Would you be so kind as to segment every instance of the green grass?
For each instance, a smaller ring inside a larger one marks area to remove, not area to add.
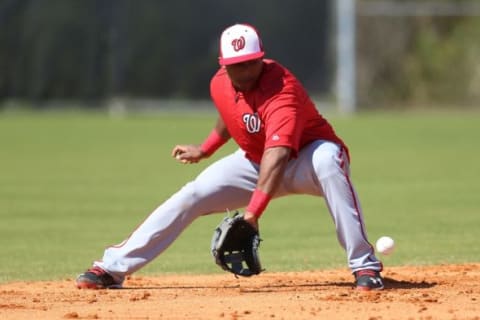
[[[209,132],[214,120],[214,114],[168,114],[144,116],[131,116],[124,119],[114,119],[100,113],[53,113],[38,113],[0,114],[0,282],[19,280],[72,278],[101,256],[106,246],[120,242],[159,204],[219,156],[198,165],[179,165],[169,156],[175,143],[198,143]],[[480,127],[479,114],[471,113],[395,113],[363,114],[353,117],[330,117],[331,122],[350,147],[352,156],[352,175],[361,199],[371,242],[383,235],[391,235],[398,242],[395,254],[383,259],[386,266],[392,265],[478,262],[480,254],[478,235],[480,224]],[[337,242],[332,221],[321,198],[295,196],[273,202],[261,220],[262,236],[261,259],[268,271],[275,271],[346,267],[346,257]],[[146,274],[177,273],[222,273],[213,262],[209,252],[211,234],[222,216],[213,215],[195,221],[166,252],[139,273]],[[236,148],[230,142],[219,154],[224,155]]]

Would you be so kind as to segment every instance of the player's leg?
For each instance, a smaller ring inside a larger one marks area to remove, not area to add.
[[[344,150],[334,143],[322,141],[315,141],[301,151],[297,160],[293,161],[289,164],[280,192],[284,194],[295,193],[313,194],[323,196],[336,227],[337,236],[340,243],[346,251],[350,269],[354,272],[367,269],[381,272],[382,264],[375,256],[373,248],[367,238],[362,210],[357,194],[350,178],[349,165],[348,159]]]
[[[367,237],[363,214],[359,199],[351,180],[349,168],[349,162],[345,151],[340,148],[336,145],[331,143],[326,143],[319,146],[315,151],[313,155],[313,161],[318,178],[322,188],[323,195],[336,226],[337,234],[339,240],[342,246],[346,249],[350,268],[353,272],[363,269],[370,269],[381,270],[382,266],[374,254],[374,250]]]
[[[94,266],[105,271],[112,277],[115,284],[121,284],[126,276],[136,271],[152,260],[167,248],[193,220],[202,215],[217,212],[223,212],[245,206],[249,200],[258,178],[258,168],[245,158],[242,152],[238,151],[214,163],[207,168],[194,180],[188,183],[152,212],[142,224],[121,244],[107,248],[101,261],[95,261]]]

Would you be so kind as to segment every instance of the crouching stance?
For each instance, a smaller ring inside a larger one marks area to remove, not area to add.
[[[181,163],[195,163],[210,156],[231,138],[238,144],[239,150],[212,164],[152,212],[144,222],[121,244],[106,249],[102,259],[94,262],[93,267],[78,277],[76,283],[79,288],[108,288],[121,287],[126,276],[140,269],[163,252],[193,220],[203,215],[244,208],[243,219],[259,232],[259,219],[272,199],[293,194],[304,194],[323,197],[335,224],[338,240],[346,252],[349,267],[354,276],[356,288],[368,290],[384,288],[381,275],[382,263],[375,257],[373,248],[367,239],[361,207],[350,178],[348,149],[325,118],[320,115],[301,83],[284,67],[274,60],[265,59],[261,40],[256,30],[251,25],[237,24],[225,29],[220,38],[220,68],[210,82],[210,94],[219,114],[216,125],[201,145],[176,145],[171,153]]]

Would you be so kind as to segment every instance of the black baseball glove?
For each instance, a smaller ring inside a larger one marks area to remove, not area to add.
[[[241,276],[247,277],[258,274],[262,271],[261,265],[258,254],[258,250],[261,239],[260,239],[258,231],[237,212],[233,217],[225,217],[215,230],[211,243],[211,251],[216,263],[225,270]]]

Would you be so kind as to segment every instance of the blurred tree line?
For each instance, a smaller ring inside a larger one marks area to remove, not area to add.
[[[366,11],[364,16],[360,15],[357,20],[357,50],[358,100],[363,107],[376,107],[393,108],[420,107],[425,108],[442,106],[447,107],[465,108],[480,107],[480,1],[449,0],[419,1],[406,1],[414,13],[410,15],[392,13],[388,15],[370,15]],[[431,16],[425,8],[422,4],[430,5]],[[398,3],[402,4],[402,0],[388,1],[392,4]]]
[[[233,23],[246,22],[256,26],[263,38],[267,56],[278,60],[294,71],[309,88],[317,92],[327,92],[331,79],[331,53],[329,48],[330,26],[330,1],[305,0],[300,2],[293,0],[231,1],[153,0],[0,0],[0,100],[20,98],[38,102],[53,99],[79,99],[83,101],[94,101],[113,96],[179,98],[209,98],[209,80],[218,67],[218,39],[222,30]]]
[[[111,97],[192,99],[207,99],[209,80],[218,67],[218,38],[224,28],[239,21],[254,24],[260,30],[268,57],[276,59],[293,71],[304,84],[314,97],[333,99],[335,79],[335,0],[246,0],[242,1],[186,0],[0,0],[0,103],[12,99],[24,99],[35,103],[57,99],[70,99],[82,102],[98,102]],[[480,95],[480,18],[474,15],[458,16],[373,16],[360,14],[357,18],[357,94],[360,107],[384,107],[444,105],[478,106]],[[444,2],[459,3],[463,0],[442,0]],[[358,0],[357,4],[368,3],[368,0]],[[382,2],[403,2],[391,0]]]

